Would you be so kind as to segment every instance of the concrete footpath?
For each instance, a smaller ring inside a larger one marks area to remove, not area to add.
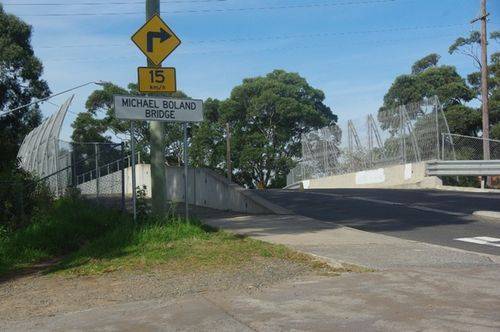
[[[203,218],[208,224],[267,241],[289,245],[299,250],[320,256],[334,264],[345,262],[373,268],[376,272],[346,273],[336,277],[306,277],[277,284],[261,290],[233,291],[214,293],[207,292],[170,300],[155,300],[117,305],[14,323],[3,327],[9,330],[63,331],[70,330],[101,331],[350,331],[432,331],[500,331],[500,257],[474,253],[364,232],[294,215],[273,216],[243,216],[216,214]]]

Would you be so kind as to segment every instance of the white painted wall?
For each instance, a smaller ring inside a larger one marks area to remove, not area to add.
[[[189,168],[188,194],[189,204],[217,209],[248,213],[258,213],[263,214],[276,212],[276,208],[251,192],[233,183],[228,183],[227,179],[210,170],[201,168]],[[185,202],[184,187],[184,168],[180,167],[167,167],[166,174],[167,200],[170,202]],[[117,195],[121,194],[121,172],[116,172],[99,178],[99,189],[100,195]],[[149,164],[138,164],[136,167],[136,185],[140,187],[146,186],[146,197],[151,198],[151,172]],[[84,195],[96,195],[96,179],[77,186]],[[127,196],[132,196],[132,168],[130,167],[125,169],[125,191]]]

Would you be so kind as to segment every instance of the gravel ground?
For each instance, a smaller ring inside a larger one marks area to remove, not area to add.
[[[173,298],[188,294],[222,290],[239,290],[246,292],[252,292],[281,281],[297,279],[309,275],[319,273],[301,264],[288,261],[265,258],[259,258],[242,268],[241,267],[215,271],[198,271],[194,273],[188,274],[165,270],[160,267],[147,271],[119,271],[97,276],[90,276],[70,277],[58,274],[47,274],[39,273],[11,278],[0,282],[0,321],[19,320],[43,316],[52,316],[59,313],[76,311],[113,304],[161,298]]]

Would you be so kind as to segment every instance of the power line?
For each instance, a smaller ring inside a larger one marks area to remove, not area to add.
[[[334,36],[354,35],[359,34],[379,33],[392,32],[409,31],[433,29],[443,29],[457,27],[468,26],[468,24],[460,23],[459,24],[437,25],[406,27],[396,27],[366,30],[338,32],[329,32],[306,34],[288,34],[271,36],[255,37],[242,37],[219,39],[214,39],[186,41],[183,44],[196,44],[219,43],[244,42],[249,41],[283,40],[289,39],[310,38],[318,38]],[[87,44],[65,45],[54,45],[42,46],[38,48],[45,49],[76,48],[99,47],[122,47],[130,44],[128,43],[112,44],[106,43],[101,44]]]
[[[76,2],[70,3],[66,2],[62,3],[53,3],[55,2],[49,3],[4,3],[4,5],[9,6],[69,6],[88,6],[111,5],[139,5],[137,4],[143,5],[145,1],[133,1],[129,2],[82,2],[80,3]],[[177,3],[199,3],[220,2],[226,2],[229,0],[170,0],[162,2],[166,4]]]
[[[324,43],[318,44],[319,43],[314,44],[311,43],[303,45],[273,47],[248,50],[220,50],[200,51],[182,52],[178,54],[191,55],[201,55],[224,54],[240,54],[257,53],[273,51],[284,51],[300,49],[313,49],[329,47],[332,46]],[[359,45],[366,44],[396,44],[400,42],[421,40],[438,39],[451,37],[455,37],[457,34],[438,34],[440,35],[426,36],[419,38],[406,38],[396,39],[374,40],[350,43]],[[67,61],[80,62],[93,62],[121,60],[131,59],[129,60],[137,59],[139,56],[118,56],[114,57],[92,58],[83,59],[75,57],[69,58],[48,59],[44,61],[53,62]]]
[[[169,10],[168,15],[177,14],[183,14],[211,13],[234,12],[266,10],[292,9],[311,8],[320,8],[341,6],[362,5],[376,4],[389,3],[393,3],[397,1],[403,1],[401,0],[367,0],[363,1],[349,1],[334,3],[308,4],[292,5],[267,6],[263,7],[226,8],[195,9],[187,10]],[[139,15],[142,13],[135,11],[133,12],[113,12],[91,13],[55,13],[31,14],[21,15],[27,17],[52,17],[75,16],[112,16],[135,15]]]

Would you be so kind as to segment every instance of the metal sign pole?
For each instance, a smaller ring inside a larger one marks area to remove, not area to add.
[[[183,123],[184,141],[184,182],[185,204],[185,219],[188,220],[189,216],[189,207],[188,186],[188,151],[187,130],[187,122]]]
[[[134,125],[134,121],[131,121],[130,127],[131,143],[131,153],[132,181],[132,187],[133,209],[133,219],[135,223],[137,217],[136,208],[136,172],[135,167],[136,163],[135,158],[135,146]]]
[[[154,214],[163,216],[165,214],[166,202],[166,180],[165,157],[164,151],[165,149],[165,126],[163,122],[153,121],[150,124],[150,133],[151,137],[150,141],[151,171],[151,178],[152,210]],[[160,14],[160,0],[146,0],[146,20],[147,22],[155,16]],[[146,35],[147,43],[150,48],[149,51],[155,50],[153,40],[158,35],[157,31],[149,31]],[[147,63],[150,68],[156,67],[158,65],[148,59]],[[157,49],[162,44],[163,36],[156,45]]]

